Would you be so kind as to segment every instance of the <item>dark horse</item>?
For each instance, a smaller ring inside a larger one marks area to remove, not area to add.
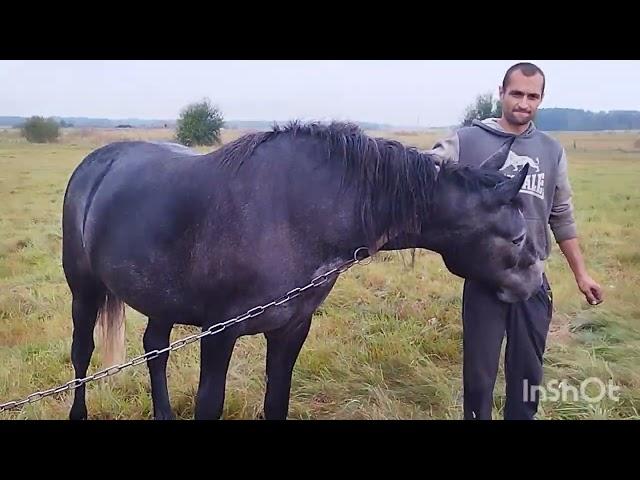
[[[454,165],[438,167],[430,156],[391,140],[370,138],[350,124],[293,124],[247,135],[209,154],[197,154],[181,145],[136,141],[112,143],[90,153],[74,171],[65,194],[63,217],[63,266],[72,295],[73,336],[71,356],[77,379],[85,376],[94,348],[93,332],[98,318],[107,327],[106,344],[122,352],[124,303],[149,317],[143,340],[145,351],[167,348],[174,323],[194,325],[204,329],[266,303],[352,258],[355,250],[365,245],[372,256],[376,251],[417,247],[439,252],[451,273],[491,284],[506,302],[527,298],[541,283],[541,271],[525,233],[525,223],[516,196],[525,178],[527,166],[511,180],[497,171],[507,158],[508,144],[476,170]],[[195,419],[219,419],[223,410],[227,370],[236,339],[242,335],[265,334],[267,342],[267,380],[263,414],[266,419],[284,419],[288,412],[292,370],[309,330],[313,314],[335,285],[336,277],[287,303],[201,340],[201,369],[195,409]],[[167,390],[166,369],[168,353],[148,362],[155,419],[174,419]],[[85,386],[76,388],[70,419],[86,419]]]

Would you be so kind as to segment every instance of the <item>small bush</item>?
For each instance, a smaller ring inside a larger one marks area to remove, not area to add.
[[[209,99],[204,99],[203,101],[191,104],[184,108],[177,122],[176,137],[178,142],[186,146],[221,144],[220,130],[223,126],[224,122],[222,114],[217,107],[211,105]]]
[[[39,116],[35,116],[28,119],[22,127],[21,132],[22,136],[32,143],[41,143],[54,142],[58,140],[60,133],[60,129],[59,124],[52,118],[46,119]]]

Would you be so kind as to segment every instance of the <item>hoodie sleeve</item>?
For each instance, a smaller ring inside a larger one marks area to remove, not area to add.
[[[558,165],[556,187],[554,194],[549,221],[551,229],[557,242],[577,237],[577,230],[574,215],[572,200],[572,191],[568,176],[568,167],[566,153],[565,149],[562,149],[561,157]]]
[[[434,160],[436,164],[441,165],[446,162],[458,162],[459,158],[459,140],[456,132],[454,134],[448,137],[438,140],[431,149],[424,152],[425,153],[434,156]]]

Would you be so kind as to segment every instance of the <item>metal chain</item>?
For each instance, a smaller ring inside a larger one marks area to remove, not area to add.
[[[119,365],[115,365],[99,371],[92,375],[79,379],[74,379],[58,387],[33,393],[20,401],[12,401],[0,405],[0,412],[16,408],[28,403],[33,403],[51,395],[75,389],[91,381],[114,375],[127,367],[138,365],[156,358],[164,353],[176,350],[207,336],[220,333],[230,326],[262,314],[271,307],[283,305],[310,289],[324,284],[334,274],[341,274],[348,270],[355,265],[364,263],[358,257],[358,253],[362,250],[369,250],[365,247],[360,247],[355,251],[352,259],[333,269],[312,279],[310,283],[302,287],[296,287],[277,299],[272,301],[265,305],[256,306],[243,314],[212,326],[200,333],[191,335],[171,343],[168,347],[160,350],[153,350],[133,358],[129,361]]]

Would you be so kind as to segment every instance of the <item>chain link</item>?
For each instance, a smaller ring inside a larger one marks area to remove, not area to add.
[[[71,380],[59,387],[33,393],[20,401],[11,401],[0,405],[0,412],[17,408],[28,403],[33,403],[54,394],[75,389],[91,381],[114,375],[126,368],[150,361],[165,353],[176,350],[207,336],[220,333],[230,326],[260,315],[271,307],[283,305],[300,295],[307,290],[323,285],[334,274],[342,274],[357,264],[365,264],[358,257],[359,252],[363,250],[368,252],[367,247],[360,247],[355,251],[352,259],[333,269],[312,279],[310,283],[302,287],[297,287],[267,304],[254,307],[243,314],[220,323],[215,324],[198,334],[194,334],[173,342],[168,346],[160,350],[153,350],[133,358],[127,362],[119,365],[111,366],[84,378]]]

